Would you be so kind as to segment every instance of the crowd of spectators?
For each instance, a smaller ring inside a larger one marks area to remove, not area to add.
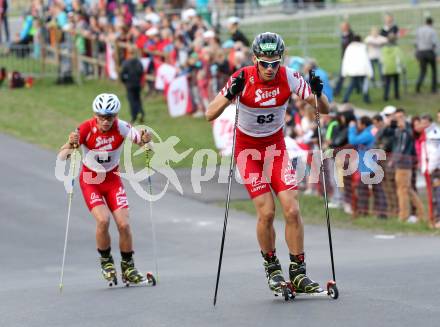
[[[142,5],[134,6],[132,1],[115,1],[55,0],[49,1],[33,0],[29,10],[25,15],[22,31],[12,42],[10,50],[20,56],[31,55],[31,50],[27,46],[31,44],[34,57],[40,56],[42,43],[55,46],[59,44],[63,48],[76,51],[79,55],[105,60],[110,50],[115,51],[113,55],[118,68],[122,66],[124,60],[128,58],[131,47],[135,47],[142,60],[146,73],[153,76],[163,62],[177,67],[177,75],[186,74],[190,82],[196,115],[202,115],[205,107],[211,97],[218,92],[230,74],[237,69],[250,63],[249,40],[239,29],[240,19],[236,17],[229,17],[226,22],[227,32],[222,43],[218,28],[209,23],[212,19],[206,18],[208,1],[198,3],[196,8],[183,8],[179,11],[156,12],[151,1],[143,1]],[[85,76],[95,74],[95,66],[83,61],[80,65],[81,71]],[[67,59],[60,75],[64,79],[73,70]],[[154,83],[150,78],[147,82],[150,92],[154,92]],[[118,78],[107,72],[110,77]],[[115,44],[124,45],[115,48]],[[100,69],[99,73],[106,73]]]
[[[353,32],[348,22],[341,23],[341,69],[333,90],[328,73],[312,58],[286,57],[284,63],[307,78],[311,69],[324,81],[324,92],[333,104],[333,111],[327,116],[322,116],[325,135],[325,150],[335,151],[332,158],[326,160],[332,207],[343,207],[345,211],[362,215],[373,214],[380,218],[398,216],[401,221],[413,222],[427,219],[426,214],[416,190],[415,178],[419,170],[430,187],[433,206],[428,209],[440,228],[440,155],[440,129],[429,115],[414,117],[410,123],[404,109],[387,106],[379,115],[356,117],[349,101],[352,91],[362,92],[365,103],[370,103],[369,86],[382,87],[384,101],[389,100],[390,86],[394,85],[394,98],[399,100],[401,75],[405,73],[405,60],[397,42],[403,33],[394,22],[392,15],[386,14],[382,29],[374,27],[365,39]],[[207,105],[234,71],[251,63],[250,41],[240,29],[240,17],[231,16],[223,23],[228,32],[220,34],[219,23],[215,21],[206,1],[196,1],[194,7],[184,7],[184,1],[170,1],[169,7],[178,11],[156,12],[153,1],[137,1],[137,7],[132,0],[121,1],[111,0],[32,0],[30,10],[26,13],[22,31],[12,42],[11,50],[22,56],[31,55],[31,50],[23,51],[23,47],[33,43],[32,55],[39,57],[42,44],[59,44],[67,48],[74,47],[79,54],[104,60],[112,49],[119,74],[113,76],[101,68],[99,72],[94,71],[96,67],[86,62],[80,64],[83,75],[107,74],[124,82],[131,108],[132,122],[144,119],[141,97],[143,85],[151,92],[155,92],[154,81],[144,76],[154,76],[161,64],[166,63],[176,68],[177,75],[188,77],[194,116],[203,116]],[[317,147],[317,128],[314,118],[314,109],[293,95],[286,117],[286,143],[295,162]],[[427,19],[425,27],[417,32],[418,59],[421,63],[421,73],[416,91],[420,92],[427,65],[432,65],[432,51],[436,51],[432,19]],[[346,176],[341,175],[341,169],[354,163],[351,159],[337,160],[334,156],[344,149],[356,149],[359,156],[359,168],[356,173]],[[385,175],[381,183],[369,185],[361,182],[362,175],[375,175],[365,160],[373,160],[382,167]],[[320,184],[307,183],[313,169],[310,156],[306,156],[306,176],[301,188],[308,193],[321,193]],[[373,148],[384,149],[388,160],[365,159],[366,151]],[[333,101],[334,95],[341,94],[345,78],[351,78],[343,97],[344,105],[338,109]],[[71,68],[68,61],[60,66],[60,80],[68,80]],[[117,42],[125,46],[114,47]],[[433,85],[437,83],[433,72]]]
[[[222,1],[215,1],[215,6],[208,1],[177,1],[165,2],[168,6],[167,11],[155,12],[155,1],[111,0],[32,0],[29,11],[25,14],[22,32],[13,40],[12,49],[19,55],[27,55],[30,51],[23,47],[33,42],[34,57],[40,55],[42,43],[53,45],[61,44],[70,51],[73,46],[78,54],[104,61],[110,50],[108,44],[119,43],[136,46],[142,58],[151,59],[146,68],[147,73],[153,75],[160,64],[164,62],[174,65],[178,70],[178,74],[189,74],[191,90],[198,89],[197,93],[192,94],[197,115],[202,115],[207,99],[217,92],[227,76],[236,69],[250,62],[249,40],[240,30],[240,17],[229,17],[226,23],[219,21],[219,13],[214,11],[221,7]],[[350,82],[343,94],[343,103],[349,103],[352,91],[362,92],[364,103],[372,102],[369,93],[370,86],[383,88],[383,101],[389,101],[392,87],[394,99],[399,100],[401,96],[401,84],[406,88],[406,59],[399,45],[399,38],[406,35],[408,31],[397,26],[392,15],[388,13],[384,17],[383,28],[372,27],[370,34],[364,38],[353,31],[349,23],[345,20],[341,25],[341,66],[334,92],[337,97],[343,90],[344,80],[349,78]],[[420,92],[428,67],[432,70],[431,90],[435,93],[437,89],[436,59],[439,49],[438,41],[432,18],[427,17],[425,25],[417,29],[415,42],[416,46],[416,57],[420,64],[420,72],[416,85],[416,92]],[[128,47],[118,47],[112,56],[116,57],[116,65],[118,70],[128,55]],[[80,62],[81,72],[86,75],[94,74],[95,67],[86,62]],[[228,33],[219,34],[221,24],[227,27]],[[153,82],[149,81],[148,86],[154,91]],[[110,77],[115,78],[114,74],[107,73]],[[8,0],[0,0],[4,5]]]
[[[401,222],[414,223],[420,221],[429,221],[435,228],[440,228],[440,112],[439,110],[436,124],[432,115],[426,114],[409,118],[404,109],[391,106],[386,106],[381,113],[372,117],[366,116],[357,117],[353,108],[349,103],[338,107],[334,105],[329,115],[323,117],[324,152],[333,151],[325,160],[328,181],[327,182],[330,200],[329,207],[342,207],[348,214],[365,215],[374,215],[381,219],[398,216]],[[300,161],[309,168],[301,187],[308,193],[322,194],[321,184],[306,182],[311,178],[312,162],[311,153],[318,150],[317,127],[314,121],[314,108],[295,96],[287,116],[287,127],[286,146],[295,165]],[[425,180],[429,201],[428,216],[417,190],[417,176],[422,176]],[[367,184],[366,179],[374,178],[377,174],[374,163],[381,167],[385,175],[377,182]],[[367,151],[372,149],[384,150],[385,157],[367,155]],[[338,157],[340,151],[355,150],[358,160],[354,159],[350,152]],[[345,174],[344,170],[354,172]]]

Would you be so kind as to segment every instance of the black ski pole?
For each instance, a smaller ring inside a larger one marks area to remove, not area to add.
[[[238,110],[240,97],[237,95],[236,102],[236,110],[234,126],[233,133],[233,138],[232,151],[230,165],[228,180],[228,188],[226,202],[225,214],[224,221],[222,238],[220,252],[218,267],[216,283],[215,292],[213,303],[214,307],[216,305],[218,289],[219,282],[222,262],[223,253],[226,233],[229,209],[230,197],[231,190],[232,178],[234,171],[235,166],[234,161],[234,157],[236,137],[236,131],[238,120]]]
[[[322,175],[324,196],[326,217],[328,234],[330,252],[332,272],[333,281],[337,282],[336,281],[335,274],[334,262],[333,251],[331,231],[330,218],[329,210],[328,205],[328,199],[327,195],[326,182],[324,164],[322,145],[321,132],[320,119],[320,115],[318,105],[317,95],[314,93],[315,102],[316,116],[316,120],[318,132],[318,140],[320,153],[321,165],[321,171]],[[311,73],[311,77],[314,76],[313,71]]]

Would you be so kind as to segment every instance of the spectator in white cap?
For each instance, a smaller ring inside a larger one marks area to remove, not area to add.
[[[239,24],[240,20],[240,18],[233,16],[229,17],[227,20],[227,24],[230,25],[235,24]]]
[[[203,39],[205,46],[209,47],[209,48],[212,53],[216,53],[217,52],[222,51],[219,38],[217,37],[216,33],[212,30],[208,30],[203,33]]]
[[[190,9],[183,10],[181,14],[181,19],[185,22],[186,22],[190,21],[193,17],[197,16],[196,10],[192,8],[188,8]]]
[[[231,35],[231,39],[235,42],[239,41],[243,43],[246,47],[249,47],[250,43],[248,39],[246,37],[239,29],[239,25],[240,19],[237,17],[229,17],[227,21],[227,25],[229,32]]]
[[[203,33],[203,37],[205,40],[215,38],[215,32],[211,30],[208,30]]]
[[[394,116],[397,109],[393,106],[389,105],[385,106],[381,113],[384,123],[384,128],[378,131],[376,138],[376,144],[388,154],[390,155],[394,138],[395,130],[397,126],[397,123]]]
[[[159,34],[159,30],[155,27],[153,27],[149,28],[146,32],[146,35],[150,37],[151,37],[155,36]]]
[[[385,193],[387,205],[387,216],[392,217],[396,217],[398,212],[396,191],[395,174],[395,167],[389,164],[392,160],[392,148],[395,141],[395,135],[397,127],[397,122],[394,116],[396,112],[396,107],[392,106],[385,106],[381,113],[384,121],[384,127],[378,130],[376,137],[376,142],[375,147],[385,151],[387,158],[383,166],[384,172],[383,189]]]
[[[385,106],[381,113],[384,119],[385,118],[392,116],[396,111],[396,107],[391,105],[386,105],[388,106]]]
[[[144,52],[148,55],[151,60],[146,68],[146,72],[150,75],[155,74],[155,71],[158,67],[162,61],[162,57],[156,54],[160,51],[159,48],[160,37],[158,28],[154,27],[150,27],[145,33],[148,38],[144,45]],[[147,80],[148,88],[148,94],[155,92],[154,85],[154,81]]]

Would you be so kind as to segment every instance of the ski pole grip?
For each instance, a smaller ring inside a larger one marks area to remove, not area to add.
[[[80,146],[79,145],[78,143],[70,143],[70,145],[74,148],[72,149],[76,149]],[[75,130],[75,133],[79,133],[79,128],[78,126]]]

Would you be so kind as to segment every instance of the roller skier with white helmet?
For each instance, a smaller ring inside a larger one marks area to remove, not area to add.
[[[139,131],[123,120],[117,119],[121,104],[117,96],[113,94],[102,93],[97,96],[93,102],[94,117],[81,123],[76,131],[70,133],[67,142],[61,147],[58,157],[63,160],[67,159],[75,148],[81,147],[83,156],[82,167],[79,177],[80,187],[86,204],[96,221],[96,239],[97,249],[100,255],[101,273],[111,286],[117,284],[117,275],[113,257],[111,253],[111,241],[109,232],[110,216],[112,216],[117,226],[119,234],[119,245],[121,256],[121,266],[122,280],[126,285],[135,284],[151,284],[155,278],[150,274],[144,275],[135,268],[133,257],[133,243],[129,220],[128,202],[125,190],[118,172],[120,157],[124,142],[127,138],[136,145],[143,146],[152,140],[150,135],[146,130]]]

